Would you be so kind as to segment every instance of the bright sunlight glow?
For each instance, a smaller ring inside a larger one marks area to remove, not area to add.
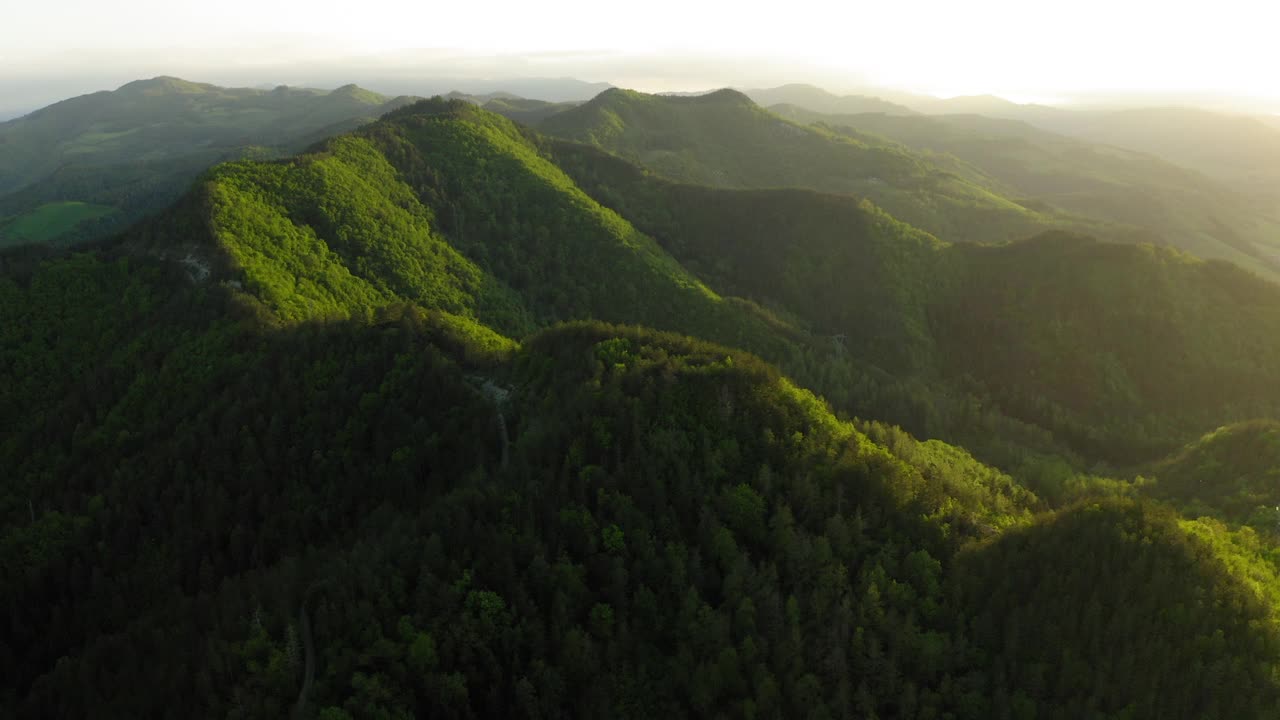
[[[991,93],[1017,98],[1050,98],[1075,91],[1205,92],[1280,99],[1278,44],[1271,41],[1277,11],[1256,0],[1219,0],[1211,4],[1144,0],[1080,0],[1052,3],[1029,0],[897,0],[889,2],[784,2],[656,0],[636,4],[578,0],[458,2],[371,0],[356,2],[329,0],[225,0],[200,4],[163,0],[50,0],[11,4],[0,27],[0,74],[14,76],[85,62],[85,53],[106,52],[126,65],[132,53],[166,56],[176,63],[197,52],[210,61],[248,65],[323,57],[392,54],[411,49],[447,48],[471,55],[610,53],[641,57],[684,52],[706,56],[745,56],[771,67],[791,63],[824,68],[862,81],[943,95]]]

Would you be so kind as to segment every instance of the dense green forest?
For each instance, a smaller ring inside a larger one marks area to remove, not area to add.
[[[1171,249],[1106,243],[1060,232],[1003,245],[948,244],[899,222],[864,200],[797,190],[737,191],[671,183],[590,147],[545,140],[550,151],[589,192],[636,223],[719,292],[741,296],[800,320],[806,328],[840,346],[821,361],[811,356],[792,370],[838,406],[860,415],[892,420],[922,435],[946,437],[977,449],[1027,433],[1009,426],[1009,418],[1051,432],[1061,448],[1121,466],[1152,459],[1221,424],[1278,412],[1280,380],[1272,364],[1280,322],[1280,288],[1223,261],[1199,261]],[[847,369],[848,357],[863,371]],[[869,375],[867,365],[884,372]]]
[[[268,157],[292,154],[319,140],[369,122],[389,110],[412,101],[408,98],[390,98],[350,85],[329,92],[281,86],[273,90],[221,87],[166,77],[129,83],[118,89],[69,99],[0,125],[0,247],[28,242],[51,242],[68,245],[109,236],[175,201],[201,172],[219,162],[240,157]],[[84,205],[98,206],[94,213],[85,213]]]
[[[692,97],[655,96],[615,88],[580,106],[549,117],[537,126],[552,136],[592,144],[628,158],[674,180],[727,188],[767,188],[792,187],[855,194],[872,200],[899,219],[954,241],[1000,241],[1024,237],[1034,231],[1089,222],[1027,208],[983,186],[890,143],[870,143],[826,130],[791,122],[756,105],[746,95],[729,89]]]
[[[762,144],[759,181],[682,184],[638,155],[552,138],[462,99],[419,101],[287,159],[230,161],[205,172],[173,206],[79,253],[28,244],[0,255],[0,657],[0,710],[15,717],[447,717],[1268,718],[1280,713],[1280,530],[1274,512],[1275,422],[1279,414],[1280,288],[1240,268],[1146,245],[1116,245],[1043,227],[1040,215],[971,194],[1027,237],[991,245],[916,228],[868,195],[829,194],[777,171],[769,151],[801,168],[834,147],[856,173],[915,166],[914,156],[787,124],[730,94],[699,100],[806,139],[790,150]],[[694,168],[731,156],[691,113],[683,116]],[[964,208],[936,228],[981,226]]]

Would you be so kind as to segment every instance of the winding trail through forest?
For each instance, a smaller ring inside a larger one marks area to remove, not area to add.
[[[300,720],[304,717],[309,694],[314,683],[315,667],[315,649],[311,626],[307,610],[307,606],[314,593],[324,585],[329,583],[331,579],[323,579],[312,583],[304,593],[300,608],[300,622],[303,638],[305,658],[304,678],[295,707],[293,715],[296,720]]]

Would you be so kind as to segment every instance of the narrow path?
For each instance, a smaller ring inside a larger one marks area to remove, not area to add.
[[[295,707],[293,715],[296,720],[302,720],[305,716],[307,701],[314,683],[315,667],[315,647],[307,607],[311,598],[318,589],[329,582],[329,579],[315,581],[305,592],[300,607],[300,623],[303,637],[305,660],[304,678]]]

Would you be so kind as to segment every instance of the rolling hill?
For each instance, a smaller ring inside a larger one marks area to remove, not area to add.
[[[1076,505],[967,550],[959,560],[962,594],[974,608],[970,630],[977,643],[1002,647],[994,656],[991,676],[999,679],[987,688],[994,714],[1014,716],[1031,712],[1067,717],[1189,716],[1198,717],[1264,717],[1275,712],[1280,698],[1270,658],[1280,649],[1276,608],[1253,591],[1243,573],[1233,572],[1232,563],[1246,561],[1220,534],[1203,535],[1181,522],[1171,510],[1144,503],[1114,500]],[[1210,681],[1178,686],[1174,680],[1188,669]],[[1274,588],[1276,567],[1263,561],[1258,569]]]
[[[906,106],[865,95],[836,95],[813,85],[797,84],[791,84],[771,88],[753,89],[741,91],[761,107],[770,107],[781,104],[794,105],[818,112],[833,114],[883,113],[894,115],[913,115],[917,113]]]
[[[35,241],[71,242],[100,237],[123,228],[146,213],[163,208],[177,198],[201,171],[220,161],[241,157],[265,157],[296,152],[317,140],[353,128],[409,101],[405,98],[392,99],[352,86],[326,91],[281,87],[271,90],[224,88],[167,77],[132,82],[114,91],[96,93],[63,101],[0,125],[0,246]],[[69,203],[88,203],[116,209],[87,226],[73,221],[81,216],[60,212]],[[59,214],[60,232],[49,233],[47,222],[32,233],[28,213]]]
[[[1226,422],[1273,414],[1280,406],[1269,358],[1280,319],[1280,288],[1226,262],[1198,260],[1169,248],[1104,243],[1071,234],[1049,233],[1019,242],[990,246],[942,242],[857,199],[804,191],[736,191],[670,183],[592,147],[552,142],[552,154],[588,192],[629,219],[720,292],[741,296],[796,317],[818,335],[837,338],[842,346],[832,358],[811,357],[812,370],[787,369],[801,377],[843,375],[814,385],[838,405],[868,416],[892,420],[923,436],[942,436],[969,445],[983,445],[982,435],[1007,437],[1011,431],[990,432],[970,401],[946,402],[958,386],[984,399],[977,404],[1048,431],[1066,446],[1089,457],[1127,463],[1153,459]],[[950,390],[901,387],[819,368],[849,355],[894,377],[944,383]]]
[[[1175,503],[1191,515],[1207,514],[1238,523],[1246,522],[1265,532],[1277,532],[1280,515],[1276,509],[1280,504],[1280,424],[1272,420],[1256,420],[1224,426],[1213,431],[1153,466],[1149,471],[1156,481],[1147,492],[1153,496]]]
[[[956,241],[995,241],[1019,238],[1050,227],[1070,224],[1072,219],[1035,212],[896,146],[864,142],[788,121],[761,108],[740,92],[725,90],[694,97],[656,96],[621,90],[609,90],[583,105],[548,118],[537,127],[548,134],[594,145],[628,158],[672,180],[725,188],[765,188],[794,187],[865,196],[900,219],[944,239]]]
[[[1259,119],[1190,108],[1171,107],[1134,109],[1069,117],[1051,127],[1061,132],[1090,140],[1153,154],[1180,165],[1200,171],[1242,193],[1265,196],[1274,201],[1280,192],[1280,174],[1275,169],[1280,158],[1280,131]]]
[[[1030,207],[1051,208],[1128,227],[1128,237],[1166,243],[1203,257],[1222,258],[1273,278],[1280,277],[1280,216],[1260,211],[1256,202],[1200,174],[1141,153],[1054,134],[1023,122],[970,115],[943,115],[905,118],[876,114],[826,116],[786,105],[772,110],[795,120],[820,124],[859,139],[886,138],[915,151],[959,160],[957,173],[976,168],[975,182],[994,181],[998,190]]]
[[[863,107],[854,102],[845,109],[831,92],[809,86],[787,86],[757,92],[763,105],[789,104],[811,112],[830,114],[852,114],[882,112],[889,115],[925,114],[933,116],[980,115],[990,119],[1013,120],[1096,144],[1103,144],[1154,155],[1174,164],[1203,173],[1238,192],[1266,200],[1265,211],[1275,212],[1279,178],[1275,173],[1277,150],[1280,146],[1280,125],[1270,116],[1253,117],[1184,106],[1135,107],[1116,110],[1016,102],[992,95],[961,96],[944,98],[885,90],[877,93],[893,103],[893,107]],[[865,96],[850,96],[851,102]]]
[[[7,336],[0,362],[6,382],[4,513],[31,517],[0,537],[4,605],[21,622],[6,626],[1,660],[13,694],[0,698],[19,714],[277,714],[291,705],[358,714],[409,707],[500,712],[531,691],[549,708],[575,706],[591,714],[634,699],[640,712],[752,705],[796,709],[830,679],[823,704],[851,705],[838,668],[820,664],[831,643],[854,638],[853,614],[838,637],[830,635],[830,600],[800,574],[755,564],[777,544],[820,542],[839,549],[827,567],[865,566],[866,575],[830,586],[839,593],[899,581],[941,601],[937,561],[963,536],[1024,517],[1035,497],[963,454],[913,445],[910,462],[876,443],[749,354],[680,336],[596,324],[562,327],[513,344],[486,324],[515,333],[562,316],[622,315],[711,334],[774,333],[744,304],[720,300],[651,242],[573,186],[509,121],[463,103],[422,103],[290,161],[230,163],[209,172],[182,202],[97,253],[54,257],[32,249],[6,257],[0,299]],[[745,699],[732,683],[654,684],[663,676],[701,677],[657,658],[688,646],[692,668],[719,661],[738,641],[715,630],[695,649],[673,623],[720,615],[738,624],[760,607],[760,623],[774,624],[797,593],[796,611],[814,619],[775,627],[829,640],[780,653],[766,663],[773,688]],[[379,673],[332,652],[339,646],[384,654],[387,643],[347,633],[369,620],[333,614],[343,596],[400,605],[394,614],[378,613],[417,679]],[[501,518],[500,506],[535,511],[517,523],[535,569],[526,578],[504,574],[509,551],[491,541],[498,526],[450,529],[464,515]],[[564,599],[545,602],[527,593],[565,571],[596,587],[600,561],[654,568],[607,592],[559,586]],[[398,547],[430,526],[447,559],[476,537],[491,549],[460,566],[401,564]],[[550,674],[527,680],[541,626],[568,633]],[[869,615],[858,638],[923,653],[894,620]],[[472,665],[468,657],[496,652],[496,623],[520,633],[522,650],[499,666]],[[104,561],[107,575],[84,574],[84,547],[155,546],[156,554],[121,552]],[[385,598],[359,575],[375,569],[379,577],[407,584],[426,604]],[[720,611],[725,576],[767,581]],[[322,671],[313,685],[295,685],[303,645],[318,652]],[[632,643],[649,661],[602,666],[589,658]],[[852,541],[820,500],[834,492],[865,541]],[[375,676],[397,688],[394,697],[348,690]],[[569,699],[556,686],[588,676],[597,691]],[[888,709],[898,701],[888,691],[859,699]],[[538,221],[528,238],[494,227]],[[174,688],[174,693],[118,693],[139,684]],[[157,492],[169,510],[141,524]],[[174,641],[201,627],[213,645]],[[876,549],[891,537],[902,541],[895,560]],[[563,253],[548,252],[546,234],[566,242]],[[201,619],[174,629],[173,612]],[[194,465],[181,460],[196,445],[204,447]],[[170,627],[163,649],[153,630]],[[942,615],[924,622],[944,633]],[[775,515],[799,524],[766,524]]]

